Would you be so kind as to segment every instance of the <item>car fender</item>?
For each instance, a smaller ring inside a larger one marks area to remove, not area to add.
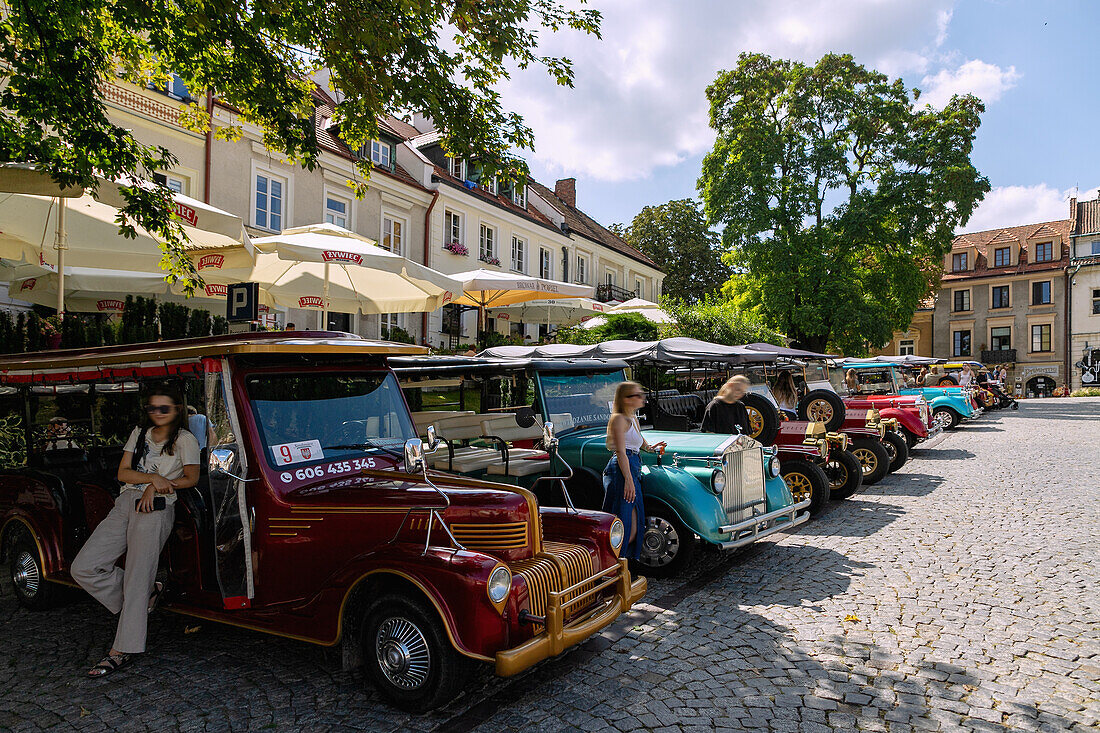
[[[642,490],[646,503],[654,502],[664,505],[687,527],[708,542],[715,543],[727,540],[729,536],[718,534],[717,528],[727,523],[726,515],[718,496],[687,471],[679,467],[643,465],[642,470]]]
[[[61,540],[62,534],[62,518],[55,512],[35,511],[33,507],[15,506],[0,521],[0,548],[6,548],[9,540],[13,533],[22,529],[30,533],[38,548],[43,569],[47,577],[54,576],[66,570]]]
[[[765,490],[766,512],[771,512],[791,506],[794,502],[793,497],[785,481],[781,476],[773,478],[767,478],[765,482]]]
[[[921,421],[918,416],[909,411],[897,408],[885,408],[880,410],[880,415],[883,419],[896,418],[901,426],[918,437],[923,438],[927,437],[928,432],[926,427]]]

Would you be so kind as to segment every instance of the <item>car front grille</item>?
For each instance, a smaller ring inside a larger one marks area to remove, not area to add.
[[[456,540],[464,546],[469,549],[491,553],[495,551],[522,549],[528,545],[528,526],[526,522],[517,522],[513,523],[460,523],[449,525]]]
[[[513,574],[523,577],[528,589],[530,613],[536,616],[545,616],[550,593],[575,585],[594,574],[592,557],[588,549],[582,546],[556,542],[545,542],[543,553],[538,556],[509,563]],[[578,615],[596,603],[598,599],[594,596],[567,608],[566,620]],[[562,600],[567,601],[588,590],[591,584],[585,584]],[[537,630],[541,630],[541,625],[537,625]]]
[[[732,446],[723,456],[723,466],[725,481],[722,499],[727,518],[730,525],[750,518],[756,513],[765,513],[765,485],[762,451],[757,447],[742,450]]]

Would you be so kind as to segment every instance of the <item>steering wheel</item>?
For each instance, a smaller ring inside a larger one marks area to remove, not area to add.
[[[330,438],[326,441],[325,445],[341,445],[362,443],[366,437],[365,422],[361,420],[350,420],[343,422]]]

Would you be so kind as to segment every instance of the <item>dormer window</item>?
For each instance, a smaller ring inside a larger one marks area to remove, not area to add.
[[[994,267],[1005,267],[1011,264],[1011,247],[1001,247],[994,250]]]
[[[1049,262],[1053,260],[1053,242],[1050,241],[1034,244],[1034,262]]]
[[[482,188],[495,196],[498,191],[497,179],[494,175],[490,177],[484,177],[481,183]]]
[[[465,181],[467,177],[467,165],[465,159],[452,158],[448,158],[448,173],[461,181]]]
[[[961,253],[954,253],[952,256],[952,272],[960,272],[968,270],[968,253],[963,252]]]
[[[526,186],[522,185],[516,185],[512,193],[512,199],[515,204],[521,208],[526,209]]]
[[[389,143],[376,139],[370,141],[370,158],[373,164],[389,169],[393,168],[393,152],[392,147]]]

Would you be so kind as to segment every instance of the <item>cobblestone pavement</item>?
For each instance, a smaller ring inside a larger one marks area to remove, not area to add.
[[[688,577],[653,583],[641,609],[586,644],[511,681],[481,675],[457,701],[431,715],[408,716],[381,704],[359,674],[342,672],[332,654],[308,645],[161,613],[151,624],[150,653],[128,671],[104,680],[82,679],[83,670],[99,659],[114,634],[109,617],[89,600],[35,615],[18,609],[7,587],[0,597],[0,729],[253,730],[668,730],[1062,730],[1100,727],[1100,399],[1025,401],[1018,412],[996,412],[970,423],[881,483],[831,507],[795,534],[730,555],[707,553]]]

